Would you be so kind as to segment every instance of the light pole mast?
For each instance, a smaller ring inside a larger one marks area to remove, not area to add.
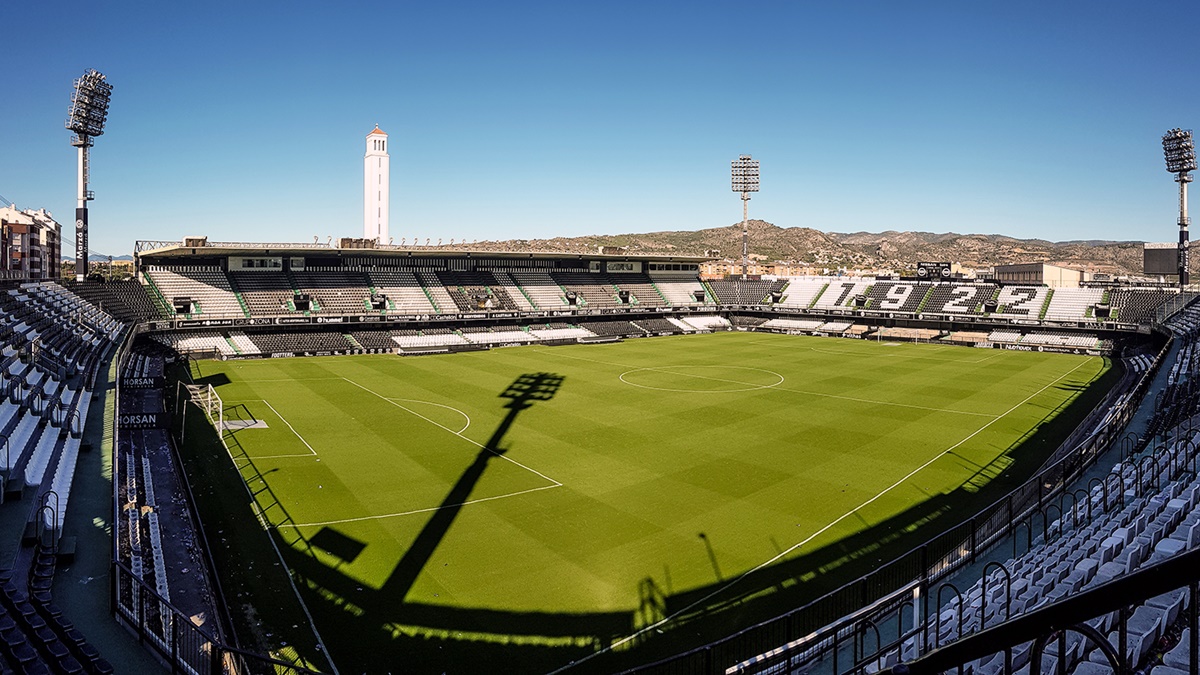
[[[747,279],[748,269],[748,202],[751,198],[749,193],[759,191],[759,162],[752,159],[750,155],[742,155],[732,162],[732,190],[740,193],[743,201],[742,266],[742,280]]]
[[[1188,227],[1190,223],[1187,207],[1187,185],[1194,179],[1189,173],[1197,169],[1197,162],[1192,131],[1175,128],[1163,135],[1162,141],[1167,171],[1176,175],[1175,181],[1179,183],[1179,212],[1178,273],[1180,288],[1189,283],[1189,238]]]
[[[70,143],[78,149],[76,228],[76,281],[83,281],[87,275],[89,250],[88,241],[88,213],[87,202],[94,199],[94,193],[88,189],[89,175],[89,149],[94,143],[94,137],[102,135],[107,115],[112,88],[104,75],[95,70],[89,70],[74,82],[74,90],[66,128],[75,134]]]

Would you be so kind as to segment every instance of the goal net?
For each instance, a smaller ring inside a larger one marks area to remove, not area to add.
[[[203,411],[210,422],[220,433],[224,433],[223,406],[222,400],[211,385],[185,385],[184,386],[188,400]]]

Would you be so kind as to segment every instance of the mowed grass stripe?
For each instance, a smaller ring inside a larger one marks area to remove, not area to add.
[[[724,580],[746,572],[830,523],[1044,387],[1044,391],[875,502],[853,519],[858,529],[883,522],[935,496],[952,491],[1011,452],[1011,445],[1104,371],[1103,359],[1031,353],[1007,353],[916,345],[894,346],[787,336],[730,333],[556,348],[528,347],[420,358],[342,357],[214,364],[233,380],[220,393],[253,385],[254,396],[268,399],[319,452],[324,474],[290,478],[302,462],[281,459],[266,478],[290,502],[322,516],[295,522],[319,522],[436,507],[480,449],[409,415],[376,397],[324,380],[272,383],[294,363],[301,378],[346,377],[388,398],[421,400],[457,407],[473,420],[464,436],[483,445],[507,413],[501,392],[521,374],[551,371],[566,378],[555,397],[523,410],[501,442],[506,456],[563,483],[564,487],[472,504],[462,509],[408,595],[409,600],[464,607],[579,612],[636,608],[638,582],[648,578],[677,592],[720,582],[706,548],[711,547]],[[368,544],[354,562],[326,561],[368,587],[379,587],[428,519],[427,510],[400,518],[339,524],[332,529]],[[632,387],[617,378],[625,370],[645,367],[684,373],[688,366],[746,366],[780,373],[786,380],[780,387],[719,394],[669,393]],[[491,461],[470,497],[502,496],[547,483],[509,462]],[[779,391],[790,386],[842,396],[919,406],[888,405]],[[314,480],[337,480],[345,492],[313,491]],[[255,429],[237,434],[254,454]],[[846,349],[844,356],[814,352],[828,345]],[[1077,365],[1075,372],[1056,386],[1045,387]]]
[[[449,485],[472,463],[478,450],[477,446],[399,408],[397,403],[359,394],[361,390],[340,378],[336,380],[321,380],[319,389],[308,380],[289,386],[285,381],[256,386],[256,394],[269,401],[309,443],[303,445],[282,422],[268,430],[250,429],[233,432],[261,473],[270,475],[270,483],[295,523],[320,522],[331,519],[326,502],[336,502],[338,513],[354,511],[358,516],[421,511],[440,503]],[[500,468],[478,485],[477,498],[486,498],[544,486],[547,482],[535,476],[524,480],[506,475],[515,469]],[[300,455],[310,447],[317,451],[317,457],[304,462],[277,455]],[[268,420],[270,410],[255,415]]]

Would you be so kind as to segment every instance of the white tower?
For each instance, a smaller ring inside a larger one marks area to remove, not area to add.
[[[364,238],[376,240],[380,244],[389,244],[389,187],[390,181],[389,158],[387,147],[388,135],[377,127],[366,135],[366,151],[364,161]]]

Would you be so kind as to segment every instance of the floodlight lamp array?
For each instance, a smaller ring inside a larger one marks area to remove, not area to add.
[[[103,135],[104,126],[107,116],[112,89],[112,85],[107,82],[105,76],[94,69],[90,69],[74,82],[74,89],[66,128],[76,133],[77,137],[71,143],[77,145],[90,145],[88,138]]]
[[[751,155],[742,155],[736,160],[732,161],[732,191],[742,193],[759,192],[759,161],[751,159]]]
[[[1184,174],[1188,172],[1197,170],[1197,160],[1192,131],[1175,128],[1163,135],[1162,142],[1167,171],[1174,174]]]

